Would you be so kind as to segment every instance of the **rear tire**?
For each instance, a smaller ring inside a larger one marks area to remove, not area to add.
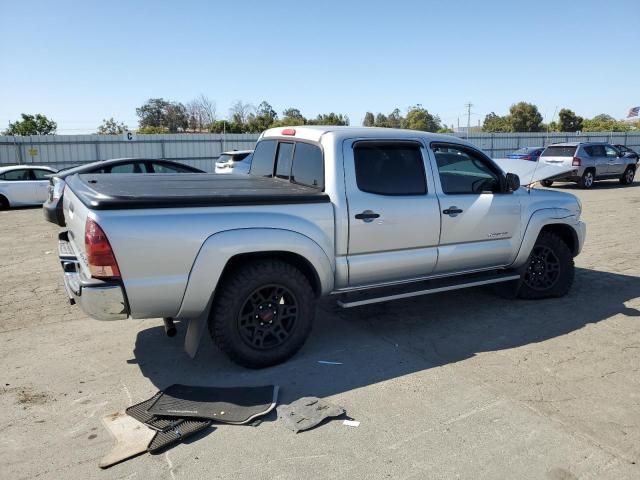
[[[242,265],[228,275],[216,294],[209,321],[210,334],[217,345],[233,362],[248,368],[262,368],[282,363],[298,352],[305,342],[311,330],[315,312],[315,295],[307,278],[298,269],[283,261],[272,259],[265,259]]]
[[[635,170],[632,166],[628,166],[623,175],[619,180],[622,185],[628,185],[632,184],[634,179],[635,174]]]
[[[551,180],[543,180],[539,183],[541,183],[541,185],[548,188],[552,186],[554,182]]]
[[[572,252],[562,238],[551,232],[542,232],[537,240],[533,248],[524,271],[518,297],[525,299],[538,299],[565,296],[571,287],[574,279],[574,262]]]
[[[578,182],[579,187],[583,189],[589,189],[593,187],[595,180],[595,173],[590,169],[589,169],[584,172],[582,176]]]

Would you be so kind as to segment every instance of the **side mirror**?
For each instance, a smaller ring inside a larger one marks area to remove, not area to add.
[[[506,179],[507,191],[511,193],[512,192],[514,192],[520,188],[520,181],[519,176],[513,173],[507,173],[506,175]]]

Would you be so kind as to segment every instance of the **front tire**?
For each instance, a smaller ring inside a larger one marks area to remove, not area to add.
[[[593,187],[595,180],[595,175],[593,171],[594,170],[586,170],[578,182],[579,187],[583,189],[590,189]]]
[[[283,261],[272,259],[265,259],[242,265],[229,274],[217,291],[209,322],[210,334],[217,345],[233,362],[248,368],[262,368],[282,363],[294,355],[302,347],[310,333],[315,313],[315,296],[307,277],[293,266]]]
[[[543,180],[539,183],[541,183],[541,185],[548,188],[552,186],[554,182],[551,180]]]
[[[632,184],[634,179],[635,173],[635,169],[631,166],[629,166],[625,171],[623,175],[619,180],[622,185],[628,185]]]
[[[518,297],[525,299],[537,299],[557,297],[561,297],[567,294],[571,287],[574,279],[574,262],[572,252],[562,238],[551,232],[544,232],[538,238],[533,248],[524,271]]]

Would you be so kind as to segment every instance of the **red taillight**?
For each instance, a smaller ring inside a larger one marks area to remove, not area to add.
[[[286,128],[282,130],[282,135],[294,136],[296,132],[296,130],[292,128]]]
[[[102,279],[109,279],[120,278],[120,272],[116,260],[109,242],[104,232],[98,224],[91,219],[87,219],[85,230],[85,250],[90,271],[93,278]]]
[[[581,166],[581,159],[578,157],[573,157],[572,166]]]
[[[531,156],[523,156],[522,159],[526,160],[530,160],[532,159]]]

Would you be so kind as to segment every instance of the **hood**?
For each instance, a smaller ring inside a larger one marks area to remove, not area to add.
[[[549,164],[542,162],[525,161],[516,159],[505,158],[501,159],[494,159],[494,162],[506,173],[514,173],[520,178],[520,182],[522,186],[530,185],[536,182],[565,174],[575,169],[575,167],[556,164]]]

